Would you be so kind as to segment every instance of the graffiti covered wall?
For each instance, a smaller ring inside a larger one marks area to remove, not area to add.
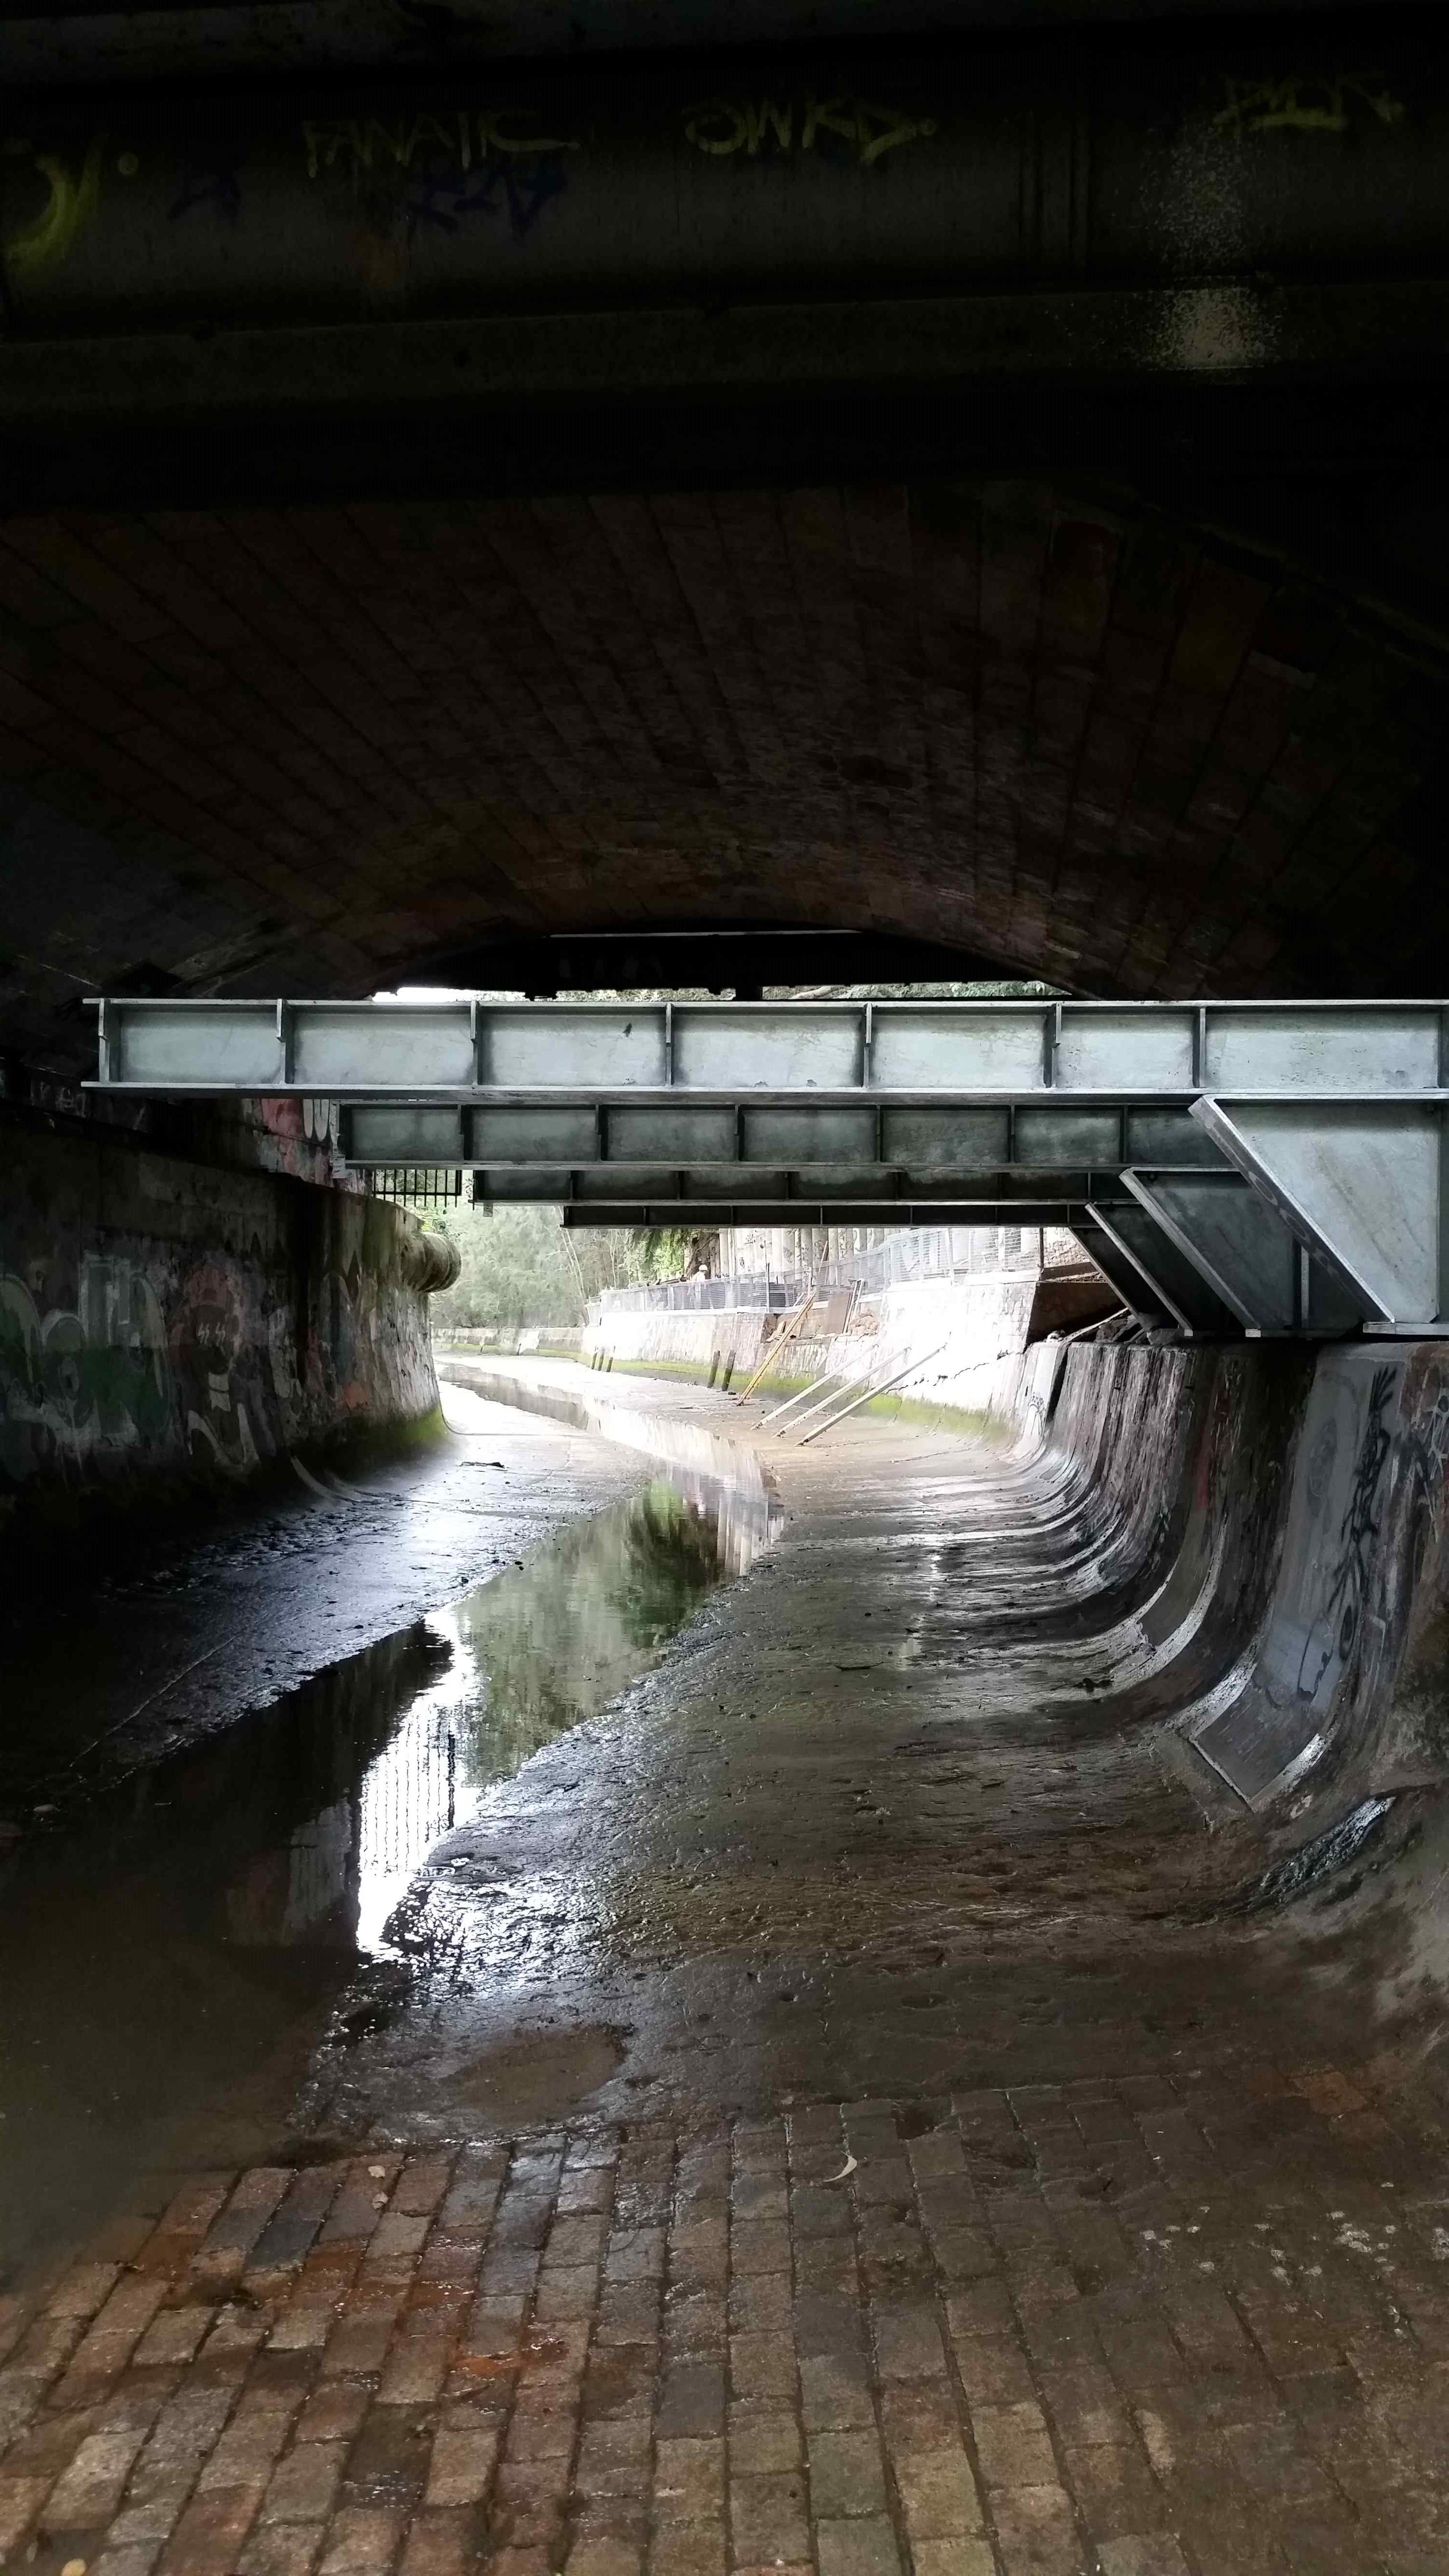
[[[1268,1813],[1290,1797],[1443,1768],[1449,1741],[1449,1348],[1428,1340],[1308,1346],[1283,1343],[1160,1350],[1079,1346],[1067,1350],[1039,1425],[1039,1353],[1017,1362],[1016,1420],[1095,1529],[1082,1589],[1092,1598],[1135,1566],[1147,1598],[1133,1613],[1156,1670],[1171,1674],[1160,1703],[1206,1764],[1253,1810]],[[1118,1694],[1137,1671],[1117,1638],[1101,1672]]]
[[[230,1489],[288,1455],[426,1422],[437,1409],[425,1296],[440,1281],[431,1242],[403,1210],[282,1175],[183,1160],[104,1133],[46,1133],[17,1122],[3,1129],[4,1177],[0,1193],[0,1547],[81,1519],[98,1504],[153,1502]]]

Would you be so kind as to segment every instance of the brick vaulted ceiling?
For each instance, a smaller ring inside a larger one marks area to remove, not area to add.
[[[0,1037],[53,1065],[85,1057],[80,995],[147,977],[180,990],[367,992],[500,931],[748,922],[902,930],[1100,994],[1394,992],[1434,983],[1446,913],[1442,839],[1449,691],[1428,643],[1275,563],[1154,515],[1045,485],[998,483],[112,516],[79,511],[0,522]]]

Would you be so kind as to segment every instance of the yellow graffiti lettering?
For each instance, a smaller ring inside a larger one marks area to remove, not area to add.
[[[857,109],[857,124],[862,166],[871,166],[887,152],[906,142],[933,135],[937,129],[934,119],[915,120],[861,101]]]
[[[1340,75],[1332,77],[1295,77],[1251,82],[1228,78],[1227,103],[1215,116],[1212,123],[1239,136],[1276,130],[1341,134],[1348,132],[1356,109],[1389,127],[1401,120],[1407,110],[1382,83],[1363,77]]]
[[[355,166],[361,143],[360,133],[356,123],[324,125],[305,120],[301,128],[306,151],[308,177],[315,180],[323,169],[333,167],[339,154],[350,142]]]
[[[778,148],[788,152],[791,147],[793,132],[793,110],[789,104],[780,105],[766,100],[757,108],[748,106],[744,111],[747,122],[745,147],[750,157],[755,157],[771,131]]]
[[[815,150],[820,136],[833,136],[854,149],[863,168],[876,165],[887,153],[904,144],[937,134],[937,120],[910,116],[891,108],[843,95],[821,97],[811,94],[799,102],[714,100],[686,112],[684,138],[698,151],[723,158],[739,153],[757,159],[763,150],[807,153]]]
[[[458,151],[458,138],[455,130],[438,118],[430,115],[420,115],[415,121],[408,143],[406,159],[401,166],[410,166],[413,156],[420,144],[431,141],[446,155],[452,156]]]
[[[60,263],[68,256],[93,219],[99,205],[101,168],[105,146],[105,136],[94,137],[79,169],[56,155],[35,150],[24,141],[6,141],[0,148],[6,157],[29,158],[47,183],[50,193],[46,206],[33,224],[0,245],[0,254],[13,270],[38,269]]]
[[[425,120],[418,118],[412,125],[389,129],[378,119],[368,119],[363,129],[363,165],[370,168],[374,165],[374,156],[390,155],[395,166],[401,169],[409,168]]]
[[[821,101],[811,97],[806,104],[801,135],[801,150],[808,151],[814,147],[817,132],[823,130],[858,146],[860,140],[858,118],[854,102],[837,98]]]
[[[451,123],[426,112],[394,127],[374,118],[330,121],[305,120],[301,127],[308,177],[313,179],[341,163],[354,183],[377,168],[409,171],[421,148],[431,145],[456,158],[465,172],[473,166],[475,129],[481,154],[529,155],[581,149],[576,139],[509,131],[521,112],[509,109],[474,111],[460,108]]]
[[[516,111],[503,110],[479,115],[478,126],[485,147],[508,154],[527,155],[580,150],[579,140],[545,135],[510,135],[503,130],[502,120]]]
[[[749,110],[720,100],[700,106],[688,113],[684,129],[687,140],[699,150],[710,155],[727,156],[746,146],[749,132]]]

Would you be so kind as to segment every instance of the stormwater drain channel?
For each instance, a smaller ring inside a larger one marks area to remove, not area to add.
[[[394,1955],[388,1927],[431,1848],[547,1742],[599,1713],[646,1671],[717,1587],[743,1573],[774,1535],[780,1512],[754,1458],[704,1434],[707,1464],[672,1458],[631,1498],[565,1526],[524,1560],[207,1741],[124,1780],[100,1807],[0,1849],[0,2288],[94,2220],[140,2174],[185,2163],[248,2161],[276,2146],[319,2029],[364,1964]],[[677,1451],[688,1426],[669,1422],[663,1444]]]

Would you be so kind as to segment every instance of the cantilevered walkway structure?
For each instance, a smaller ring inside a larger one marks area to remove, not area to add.
[[[355,1165],[473,1167],[484,1199],[554,1200],[601,1223],[645,1223],[654,1207],[730,1224],[817,1205],[845,1223],[930,1205],[939,1218],[1050,1217],[1074,1226],[1134,1304],[1192,1331],[1433,1333],[1449,1327],[1445,1169],[1449,1004],[708,1003],[492,1004],[474,1000],[421,1004],[106,999],[99,1007],[101,1093],[324,1095],[343,1104],[343,1151]]]

